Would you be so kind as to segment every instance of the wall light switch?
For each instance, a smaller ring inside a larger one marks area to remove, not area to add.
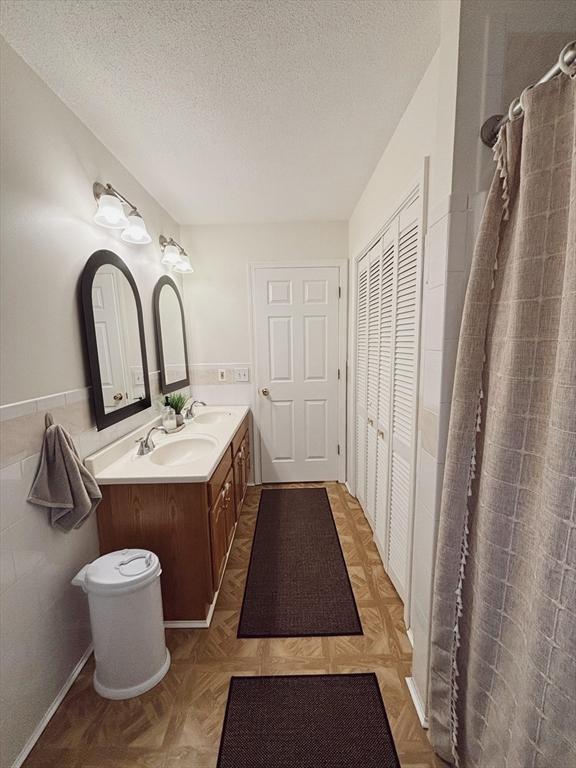
[[[249,368],[242,367],[240,368],[234,368],[234,382],[249,382],[250,379],[249,374]]]
[[[218,381],[221,382],[225,382],[227,379],[227,373],[226,369],[218,369]]]

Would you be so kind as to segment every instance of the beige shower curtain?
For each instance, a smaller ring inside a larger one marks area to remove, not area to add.
[[[458,351],[436,560],[431,659],[430,738],[440,757],[463,768],[573,768],[576,764],[576,137],[575,81],[564,75],[523,93],[524,114],[502,129],[495,151],[498,168],[489,195],[473,260]]]

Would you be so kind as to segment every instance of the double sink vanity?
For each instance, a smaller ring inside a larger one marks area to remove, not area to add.
[[[84,460],[104,495],[96,511],[101,554],[128,548],[140,548],[154,552],[159,557],[162,569],[161,584],[165,622],[174,626],[206,627],[210,623],[247,486],[250,470],[249,411],[246,406],[204,407],[193,412],[194,402],[182,427],[169,433],[162,429],[159,416]],[[80,287],[86,354],[90,370],[93,407],[97,427],[100,431],[152,406],[150,379],[141,297],[134,277],[125,262],[109,250],[95,251],[84,266]],[[153,289],[152,301],[161,392],[167,402],[176,392],[180,414],[190,386],[184,307],[178,286],[171,276],[163,274]]]
[[[154,448],[145,455],[138,455],[137,443],[160,421],[156,419],[87,458],[85,462],[100,486],[103,496],[97,512],[101,554],[128,547],[148,549],[158,554],[162,567],[162,592],[165,620],[168,625],[202,627],[209,625],[245,495],[250,469],[249,410],[245,406],[225,407],[205,407],[179,431],[172,433],[153,432]]]

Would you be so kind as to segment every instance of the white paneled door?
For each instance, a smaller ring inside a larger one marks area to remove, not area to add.
[[[334,480],[338,478],[339,368],[339,289],[340,271],[338,267],[254,267],[254,311],[260,442],[262,482],[289,482]]]

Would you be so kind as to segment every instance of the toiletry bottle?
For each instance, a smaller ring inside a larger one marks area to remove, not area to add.
[[[175,430],[177,425],[176,420],[176,415],[174,409],[169,406],[165,406],[163,413],[163,425],[166,430],[170,431]]]

